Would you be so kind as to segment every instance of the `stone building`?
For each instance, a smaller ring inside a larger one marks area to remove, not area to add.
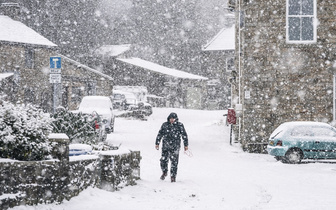
[[[62,55],[59,55],[62,59],[64,70],[62,70],[62,89],[60,97],[61,97],[61,105],[72,110],[77,109],[79,104],[84,96],[91,95],[112,96],[113,78],[96,70],[89,67],[67,57]]]
[[[202,57],[201,68],[203,75],[206,75],[209,79],[207,82],[207,91],[206,100],[205,104],[207,109],[228,109],[231,105],[231,86],[229,82],[231,71],[234,70],[235,35],[235,29],[234,25],[228,28],[224,28],[212,39],[205,45],[203,46],[202,53]]]
[[[205,109],[206,83],[208,78],[167,67],[138,58],[130,57],[132,58],[117,58],[115,61],[116,67],[114,70],[118,72],[120,79],[117,83],[124,85],[136,86],[138,85],[147,87],[149,93],[158,96],[165,98],[166,103],[165,106],[170,107],[174,107],[194,109]]]
[[[111,95],[112,87],[112,78],[77,62],[58,54],[57,51],[57,45],[50,41],[22,23],[15,17],[11,18],[0,14],[0,78],[2,76],[0,89],[2,98],[10,101],[14,103],[31,103],[39,106],[46,111],[51,111],[54,105],[54,101],[58,101],[57,105],[62,105],[68,108],[76,108],[83,95]],[[55,56],[62,58],[61,81],[62,81],[61,88],[64,91],[58,91],[55,98],[53,93],[54,85],[50,83],[50,57]],[[18,4],[4,4],[0,7],[2,14],[19,14],[19,12],[7,12],[13,10],[17,11],[21,10]],[[9,6],[10,10],[6,10]]]
[[[335,119],[335,98],[336,21],[335,17],[336,5],[334,0],[248,0],[230,0],[228,5],[236,16],[236,70],[233,74],[235,81],[233,88],[233,104],[237,113],[238,123],[235,127],[235,139],[242,143],[244,149],[251,152],[262,152],[272,131],[280,124],[287,121],[320,121],[330,123]]]
[[[121,86],[145,86],[148,91],[148,98],[153,106],[161,106],[178,107],[198,109],[205,109],[206,91],[206,82],[208,78],[167,67],[148,61],[131,56],[132,46],[128,44],[124,45],[109,45],[103,46],[94,51],[91,58],[88,58],[90,66],[93,66],[94,68],[101,69],[104,74],[111,76],[114,80],[114,85]]]

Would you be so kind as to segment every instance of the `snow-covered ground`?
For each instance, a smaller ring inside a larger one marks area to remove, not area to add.
[[[296,165],[282,164],[268,155],[262,154],[252,154],[243,152],[237,144],[230,146],[229,141],[229,128],[224,125],[223,111],[208,111],[162,108],[155,108],[153,115],[149,117],[148,121],[130,120],[118,118],[115,125],[115,133],[108,135],[108,140],[114,144],[122,143],[121,147],[141,151],[142,158],[141,165],[141,178],[136,186],[130,186],[115,192],[109,192],[94,188],[89,188],[76,197],[59,205],[53,204],[30,207],[20,206],[12,209],[19,210],[103,210],[109,209],[124,210],[148,209],[161,210],[185,210],[189,209],[214,210],[220,209],[237,210],[252,210],[267,209],[276,210],[291,209],[300,210],[335,209],[336,203],[336,163],[312,162]],[[159,178],[161,174],[159,164],[160,152],[154,149],[155,137],[161,125],[172,110],[178,114],[180,121],[184,124],[189,136],[190,149],[193,154],[192,158],[186,155],[181,150],[179,168],[176,183],[171,183],[169,178],[162,182]]]

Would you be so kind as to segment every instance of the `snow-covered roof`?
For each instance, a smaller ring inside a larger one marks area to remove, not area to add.
[[[131,46],[130,44],[125,44],[123,45],[106,45],[102,46],[94,51],[96,55],[103,55],[108,56],[115,57],[129,50]]]
[[[36,45],[41,45],[45,46],[56,47],[57,45],[53,43],[32,29],[22,23],[18,21],[16,21],[7,16],[1,15],[0,16],[0,41],[2,41],[20,43]]]
[[[60,56],[65,60],[75,65],[76,65],[76,67],[85,69],[86,70],[87,70],[102,76],[110,80],[113,80],[113,78],[99,71],[89,67],[78,62],[67,57],[63,55],[58,55]]]
[[[220,31],[214,38],[203,47],[203,51],[210,51],[229,50],[235,50],[235,25],[233,25],[233,26],[229,28],[225,28]]]
[[[0,73],[0,82],[1,80],[14,75],[14,73]]]
[[[201,76],[174,69],[163,66],[155,63],[140,59],[141,58],[129,58],[125,59],[121,58],[117,58],[117,60],[130,64],[146,69],[152,71],[174,77],[179,78],[186,79],[203,80],[207,80],[208,78]]]

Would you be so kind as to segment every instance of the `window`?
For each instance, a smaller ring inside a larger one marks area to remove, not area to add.
[[[245,19],[245,12],[244,11],[240,11],[240,16],[239,14],[240,22],[240,28],[244,28],[245,24],[244,25]]]
[[[328,128],[322,127],[313,127],[311,128],[313,133],[314,133],[314,136],[319,137],[335,137],[335,135],[336,133],[332,130]]]
[[[88,82],[87,85],[87,95],[96,95],[96,86],[94,82]]]
[[[26,67],[31,69],[34,68],[34,50],[29,48],[28,47],[25,51],[25,61]]]
[[[292,43],[311,43],[316,42],[316,0],[287,0],[287,42]]]
[[[291,136],[300,137],[306,137],[313,136],[313,131],[312,133],[311,127],[304,127],[300,126],[302,127],[297,127],[293,128],[291,132]]]

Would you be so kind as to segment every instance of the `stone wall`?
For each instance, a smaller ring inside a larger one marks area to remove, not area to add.
[[[333,65],[335,61],[336,41],[336,35],[332,32],[336,31],[335,14],[336,6],[333,0],[317,0],[317,17],[318,21],[317,32],[317,42],[312,44],[290,44],[286,42],[286,0],[251,0],[242,2],[241,10],[244,15],[244,23],[241,28],[241,64],[240,101],[243,106],[240,129],[236,126],[236,137],[240,136],[240,140],[243,144],[244,149],[253,152],[262,152],[272,131],[280,124],[287,121],[314,121],[331,122],[333,118],[333,82],[334,72]],[[237,78],[234,92],[235,98],[239,97],[239,82]],[[237,36],[236,50],[238,54],[239,41]],[[246,90],[251,97],[245,97]],[[237,23],[237,35],[239,35]]]
[[[27,162],[10,160],[0,162],[0,209],[4,210],[19,205],[35,205],[43,203],[61,203],[64,199],[68,200],[77,195],[89,186],[104,189],[111,191],[117,190],[125,186],[136,184],[136,180],[140,179],[140,161],[141,159],[140,152],[133,151],[123,154],[109,154],[93,155],[82,157],[78,156],[69,161],[68,143],[65,139],[53,139],[57,141],[53,152],[53,156],[58,159],[47,161],[31,161]]]

